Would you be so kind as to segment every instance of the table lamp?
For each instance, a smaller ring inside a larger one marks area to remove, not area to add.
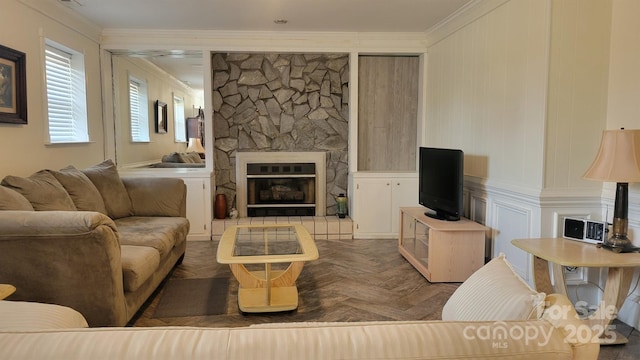
[[[611,235],[604,241],[603,246],[615,252],[626,252],[635,251],[639,248],[634,247],[627,236],[628,224],[628,182],[640,182],[640,130],[627,130],[623,129],[617,130],[604,130],[599,151],[593,163],[583,176],[586,179],[608,182],[616,182],[616,190],[614,207],[613,226]]]
[[[200,138],[189,138],[188,145],[186,151],[189,152],[195,152],[199,154],[200,154],[201,159],[203,157],[202,155],[206,152],[202,145],[201,140]]]

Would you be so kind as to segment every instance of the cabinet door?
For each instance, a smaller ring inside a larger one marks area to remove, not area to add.
[[[415,227],[417,221],[409,215],[401,213],[401,220],[402,224],[401,232],[399,237],[400,241],[400,246],[404,249],[411,254],[415,254],[415,242],[416,238]]]
[[[430,235],[430,228],[426,225],[417,221],[415,231],[415,257],[425,268],[429,269],[429,257]]]
[[[397,179],[391,179],[392,195],[391,210],[393,214],[398,214],[400,210],[400,207],[407,207],[409,206],[413,207],[418,206],[418,178],[399,178]],[[397,233],[399,229],[398,218],[392,218],[391,231]]]
[[[185,185],[187,186],[187,204],[186,215],[190,223],[189,239],[208,239],[210,236],[209,223],[211,220],[210,211],[207,211],[207,197],[208,195],[206,179],[190,178],[184,178]]]
[[[392,221],[397,223],[398,212],[392,212],[391,203],[391,179],[357,179],[355,183],[354,212],[354,221],[355,223],[354,234],[390,234]]]

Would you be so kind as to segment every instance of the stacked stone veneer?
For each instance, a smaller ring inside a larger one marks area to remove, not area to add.
[[[263,53],[212,53],[213,82],[213,118],[214,124],[216,193],[225,193],[229,209],[235,205],[236,181],[235,176],[235,153],[245,151],[278,151],[282,152],[327,151],[327,193],[326,197],[327,215],[336,214],[335,197],[340,193],[346,193],[348,170],[348,132],[349,96],[348,84],[349,74],[348,54],[285,54]]]

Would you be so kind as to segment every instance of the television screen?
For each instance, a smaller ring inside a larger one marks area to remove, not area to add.
[[[419,152],[419,203],[432,211],[424,213],[431,217],[439,219],[452,221],[459,220],[463,210],[463,185],[464,177],[463,170],[464,154],[462,150],[456,149],[433,148],[427,147],[420,147]]]

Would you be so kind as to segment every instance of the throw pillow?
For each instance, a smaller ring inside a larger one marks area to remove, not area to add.
[[[33,211],[34,209],[29,200],[19,193],[7,187],[0,186],[0,210],[16,210]]]
[[[455,291],[443,308],[442,319],[449,321],[493,321],[538,319],[543,314],[545,294],[536,292],[515,272],[507,261],[503,253],[493,259],[473,274],[462,284]]]
[[[193,159],[186,153],[180,153],[178,154],[181,160],[180,162],[183,163],[193,163]]]
[[[70,165],[58,171],[50,170],[51,174],[60,182],[70,196],[78,210],[83,211],[95,211],[107,215],[107,212],[104,201],[100,193],[96,187],[87,176],[75,167]]]
[[[69,211],[75,211],[76,208],[71,198],[64,188],[53,175],[46,170],[42,170],[33,174],[28,178],[13,176],[6,176],[2,181],[2,185],[6,186],[13,189],[24,196],[31,204],[35,210],[40,211],[56,210]]]
[[[187,160],[188,163],[201,163],[203,162],[200,156],[197,152],[187,152],[189,153],[185,153],[184,156]]]
[[[85,169],[81,170],[91,181],[95,186],[103,199],[108,216],[114,219],[130,216],[133,214],[133,207],[127,191],[121,179],[114,163],[110,160],[105,160],[104,162]]]

